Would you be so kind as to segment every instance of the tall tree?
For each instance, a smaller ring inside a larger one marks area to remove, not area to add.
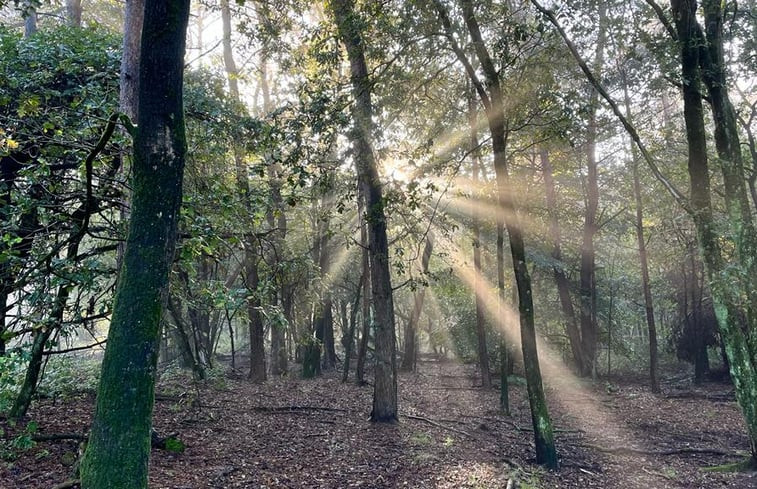
[[[461,0],[464,21],[471,39],[473,47],[485,77],[485,84],[480,81],[476,71],[457,41],[448,13],[441,0],[435,0],[434,5],[444,28],[444,32],[458,59],[463,65],[485,108],[494,156],[494,165],[500,211],[509,237],[513,268],[518,294],[518,304],[521,333],[521,343],[535,442],[537,463],[556,469],[558,463],[551,421],[545,399],[537,351],[531,279],[527,266],[523,235],[517,212],[517,207],[511,185],[507,157],[507,144],[504,114],[504,102],[499,73],[483,39],[472,0]]]
[[[168,273],[173,257],[178,217],[182,196],[182,181],[186,150],[183,104],[183,78],[185,42],[190,0],[146,0],[140,61],[139,122],[134,148],[133,197],[129,231],[102,368],[90,438],[81,466],[81,485],[83,489],[100,489],[147,488],[147,482],[153,402],[161,315],[167,293]]]
[[[746,190],[746,183],[732,105],[728,97],[722,42],[722,4],[704,1],[706,38],[696,17],[698,3],[693,0],[670,0],[680,51],[684,113],[689,154],[688,159],[692,214],[697,229],[698,241],[708,277],[716,315],[728,358],[731,375],[736,389],[736,396],[745,419],[751,446],[751,466],[757,466],[757,324],[757,261],[755,257],[757,239]],[[700,89],[703,81],[708,90],[715,123],[715,141],[725,188],[724,197],[726,208],[725,229],[721,230],[713,212],[704,111]],[[723,246],[723,240],[727,240],[732,252]]]
[[[371,96],[372,83],[366,62],[363,44],[365,40],[361,31],[361,21],[355,9],[354,0],[334,0],[330,5],[341,41],[345,46],[350,64],[350,75],[354,100],[352,111],[354,125],[351,135],[358,175],[364,193],[368,235],[372,300],[375,316],[375,354],[376,358],[372,421],[387,422],[396,421],[398,414],[396,348],[395,328],[387,234],[387,228],[381,184],[372,147],[373,111]]]
[[[641,274],[641,283],[644,300],[648,334],[650,365],[649,369],[651,390],[656,393],[660,392],[658,368],[658,351],[657,330],[654,312],[654,307],[651,290],[647,249],[644,228],[644,217],[639,168],[640,163],[637,149],[631,140],[631,160],[633,179],[633,190],[635,206],[635,224]],[[629,122],[633,122],[627,76],[625,68],[620,67],[621,82],[623,87],[626,116]]]
[[[586,188],[586,206],[581,250],[580,281],[579,287],[580,301],[580,321],[583,359],[580,372],[584,376],[596,376],[597,341],[598,337],[596,277],[596,253],[594,239],[597,232],[597,217],[599,194],[597,153],[599,94],[592,86],[589,105],[586,141],[586,165],[587,169]],[[594,73],[600,73],[603,67],[606,38],[606,2],[598,2],[598,34],[595,48]]]

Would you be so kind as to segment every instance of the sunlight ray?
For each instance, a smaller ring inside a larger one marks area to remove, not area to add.
[[[626,446],[634,446],[644,449],[648,444],[633,435],[625,426],[624,422],[611,415],[604,414],[600,402],[590,388],[584,385],[585,380],[578,377],[563,362],[559,354],[537,333],[537,346],[539,353],[539,360],[545,383],[550,387],[553,398],[569,412],[579,423],[579,427],[587,436],[608,446],[622,444]],[[466,257],[460,247],[446,238],[438,240],[438,247],[448,253],[450,258],[449,263],[458,277],[480,297],[490,320],[495,328],[505,334],[506,338],[514,344],[520,345],[520,327],[519,314],[510,304],[498,300],[496,286],[467,263]]]

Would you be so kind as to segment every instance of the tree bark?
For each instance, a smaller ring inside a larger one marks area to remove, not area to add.
[[[261,311],[261,301],[258,288],[260,281],[258,271],[261,250],[255,238],[249,235],[245,249],[245,259],[246,281],[249,296],[247,309],[249,325],[250,357],[251,362],[248,377],[253,383],[261,383],[266,381],[265,328]]]
[[[26,7],[26,11],[24,15],[24,37],[27,38],[33,35],[37,32],[38,28],[37,23],[38,18],[36,8],[29,3]]]
[[[372,330],[371,301],[371,276],[367,227],[364,214],[365,204],[364,194],[362,185],[359,185],[358,194],[358,212],[361,222],[361,230],[360,228],[362,252],[363,288],[361,311],[362,331],[361,333],[356,364],[356,372],[355,379],[357,384],[364,384],[365,366],[367,352]]]
[[[372,125],[371,81],[366,63],[361,32],[353,0],[334,0],[330,6],[334,16],[339,36],[347,51],[350,64],[352,91],[355,102],[352,108],[354,125],[351,137],[355,150],[355,158],[359,179],[365,191],[372,293],[376,327],[375,348],[376,359],[373,404],[370,420],[380,422],[395,422],[398,415],[396,349],[396,342],[386,220],[381,184],[371,142]]]
[[[139,121],[134,153],[133,203],[130,228],[116,295],[89,442],[81,466],[81,485],[83,489],[100,489],[146,488],[154,391],[161,313],[165,304],[169,270],[175,246],[177,223],[182,194],[182,180],[186,150],[182,94],[185,42],[189,13],[189,0],[146,0],[140,68]]]
[[[69,25],[76,27],[81,27],[82,23],[82,7],[81,0],[66,0],[66,19]]]

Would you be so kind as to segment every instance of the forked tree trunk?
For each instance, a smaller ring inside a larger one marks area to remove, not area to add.
[[[330,4],[340,38],[346,49],[350,63],[352,92],[355,102],[352,108],[354,125],[351,137],[355,150],[354,154],[359,178],[365,192],[372,293],[376,327],[375,344],[375,381],[371,421],[390,422],[396,421],[398,415],[396,349],[395,327],[386,224],[381,184],[371,142],[372,126],[371,81],[366,63],[359,20],[353,0],[335,0]]]
[[[139,123],[134,148],[133,195],[131,221],[108,337],[89,442],[81,464],[81,488],[86,489],[142,489],[147,487],[152,413],[161,316],[167,293],[168,275],[176,241],[176,231],[182,195],[182,180],[186,150],[182,94],[185,42],[190,2],[186,0],[146,0],[140,68]]]

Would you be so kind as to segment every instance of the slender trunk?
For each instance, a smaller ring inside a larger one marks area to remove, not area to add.
[[[643,219],[643,208],[639,170],[639,158],[635,147],[631,141],[633,184],[633,189],[636,211],[636,231],[640,265],[642,276],[642,289],[644,298],[646,319],[648,328],[650,367],[649,371],[651,389],[655,394],[660,392],[658,369],[658,355],[657,332],[655,320],[648,265],[648,259],[644,234]],[[628,85],[624,69],[621,73],[623,87],[626,116],[629,121],[633,121],[631,110],[630,96],[628,90]]]
[[[597,215],[599,194],[598,185],[598,170],[596,145],[598,137],[598,127],[597,116],[599,105],[599,93],[593,89],[591,93],[586,147],[587,165],[586,194],[586,207],[582,242],[581,247],[580,290],[580,317],[583,360],[583,365],[582,375],[595,377],[598,335],[598,329],[596,305],[596,294],[595,249],[594,240],[597,230]],[[606,6],[605,2],[600,2],[598,15],[599,31],[595,50],[594,73],[601,73],[604,62],[604,51],[606,39]]]
[[[481,261],[481,240],[480,235],[481,213],[477,206],[472,220],[474,275],[474,292],[476,315],[476,331],[479,366],[481,373],[482,384],[485,389],[491,388],[492,384],[486,336],[486,322],[484,306],[486,291],[486,287],[483,279]],[[476,189],[479,178],[480,155],[477,128],[477,114],[475,100],[475,94],[468,90],[468,113],[470,137],[472,169],[472,180]]]
[[[502,331],[500,335],[500,342],[499,346],[500,354],[500,408],[505,415],[510,415],[509,390],[509,375],[513,372],[514,360],[510,350],[510,343],[507,339],[507,335],[506,331]],[[498,291],[497,298],[498,317],[503,317],[502,313],[506,299],[505,282],[505,252],[504,245],[505,225],[503,219],[502,213],[498,213],[496,226],[497,230],[496,246],[497,258],[497,287]]]
[[[362,272],[364,277],[361,312],[362,328],[356,365],[356,383],[360,384],[364,383],[365,362],[372,329],[371,302],[371,288],[370,263],[368,245],[367,227],[364,215],[364,194],[360,185],[358,200],[358,211],[361,221],[361,245],[363,246],[362,259]]]
[[[561,234],[559,225],[558,206],[552,168],[548,151],[543,147],[540,151],[540,159],[544,180],[547,210],[549,215],[549,232],[552,243],[552,250],[551,255],[555,262],[553,273],[558,291],[559,298],[565,321],[565,329],[568,336],[574,363],[579,372],[583,373],[584,369],[581,340],[581,334],[579,330],[570,291],[570,284],[565,272],[564,264],[562,258]]]
[[[83,489],[142,489],[147,487],[151,424],[161,315],[167,294],[168,276],[176,239],[176,230],[182,194],[182,180],[186,149],[182,98],[185,39],[189,15],[189,0],[146,0],[140,68],[139,123],[134,148],[133,204],[129,231],[102,368],[95,411],[88,445],[81,464],[81,485]]]
[[[556,469],[558,464],[551,421],[544,394],[537,350],[531,281],[527,266],[524,242],[517,212],[517,206],[511,187],[506,154],[506,136],[504,116],[504,106],[498,73],[486,48],[476,19],[472,0],[461,0],[465,21],[489,88],[489,105],[487,116],[491,136],[499,202],[508,234],[515,278],[518,294],[518,305],[521,327],[521,340],[528,395],[534,433],[537,463]]]
[[[347,382],[349,374],[350,363],[355,336],[357,321],[357,312],[360,306],[361,292],[364,283],[367,279],[366,271],[363,271],[360,277],[357,288],[354,302],[351,307],[349,318],[349,325],[346,339],[343,341],[345,349],[345,356],[343,366],[342,382]]]
[[[371,421],[392,422],[397,420],[397,377],[395,328],[386,220],[382,188],[372,147],[372,125],[371,82],[365,58],[361,33],[353,0],[335,0],[330,4],[339,35],[346,49],[350,63],[352,90],[355,101],[353,108],[354,125],[351,137],[355,150],[354,156],[360,181],[365,190],[372,296],[376,323],[375,351],[376,359],[373,404]]]
[[[415,292],[413,309],[405,331],[405,339],[404,352],[401,370],[406,371],[414,371],[417,363],[417,333],[419,322],[423,307],[426,291],[425,287],[422,287]],[[421,273],[427,276],[430,259],[433,248],[433,237],[429,234],[427,237],[421,261]]]

